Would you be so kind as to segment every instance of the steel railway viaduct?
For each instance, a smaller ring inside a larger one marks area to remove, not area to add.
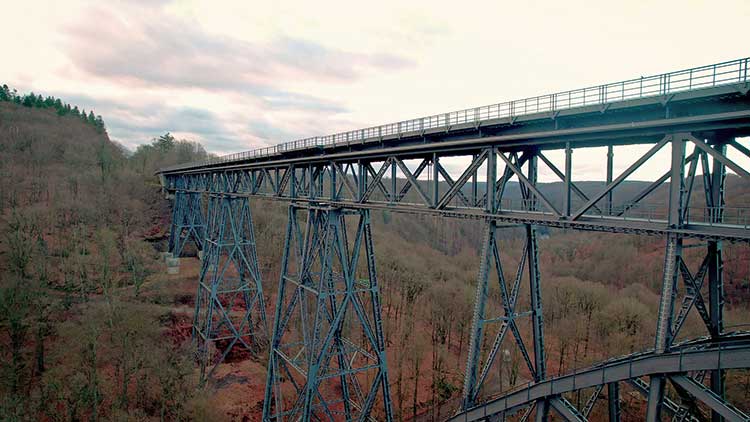
[[[620,386],[635,389],[647,400],[647,420],[703,420],[700,408],[710,409],[712,421],[750,419],[725,399],[725,370],[750,367],[750,338],[743,333],[726,331],[723,325],[723,243],[750,241],[750,209],[741,208],[724,190],[728,171],[747,181],[750,173],[729,156],[750,156],[750,150],[737,139],[750,135],[750,86],[747,58],[637,79],[458,111],[310,139],[159,170],[163,187],[175,196],[170,249],[178,257],[185,243],[194,240],[203,253],[193,332],[204,375],[211,364],[221,361],[232,346],[256,347],[265,332],[270,352],[262,420],[393,420],[369,210],[377,210],[480,220],[484,227],[469,348],[461,404],[451,421],[499,420],[507,418],[547,420],[554,411],[568,421],[585,421],[600,396],[606,397],[610,421],[620,420]],[[662,284],[653,349],[553,378],[547,371],[537,232],[539,226],[663,237],[665,244]],[[272,328],[268,331],[249,200],[267,198],[289,202],[288,222]],[[517,345],[530,375],[529,383],[497,395],[482,392],[505,337]],[[600,191],[588,194],[574,184],[573,151],[591,147],[606,147],[608,155],[601,163],[607,178]],[[670,158],[657,160],[664,174],[628,200],[614,200],[614,190],[661,150]],[[508,227],[519,227],[525,239],[517,272],[506,280],[500,264],[497,232]],[[541,191],[537,182],[539,166],[546,166],[563,181],[563,198],[553,198]],[[643,155],[628,158],[632,164],[620,174],[613,174],[614,147],[644,144]],[[695,312],[706,327],[706,337],[685,342],[675,340],[689,314]],[[564,395],[583,388],[593,392],[583,408],[577,409]],[[687,247],[703,249],[705,258],[692,269],[682,253]],[[655,207],[646,202],[657,189],[667,190],[668,203]],[[520,185],[521,199],[510,199],[505,189],[511,179]],[[444,159],[464,162],[461,174],[447,172]],[[532,329],[525,342],[518,328],[523,319]],[[553,150],[565,157],[559,168],[549,158]],[[495,279],[499,282],[499,295],[488,294]],[[526,302],[518,299],[522,286],[530,296]],[[490,315],[490,305],[497,305],[502,315]],[[665,394],[670,384],[675,394]]]

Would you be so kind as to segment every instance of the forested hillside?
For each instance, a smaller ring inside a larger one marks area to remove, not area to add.
[[[0,102],[0,420],[78,421],[83,420],[259,420],[267,352],[234,355],[216,372],[216,381],[203,390],[197,387],[197,372],[189,342],[193,302],[200,261],[191,255],[182,259],[179,275],[169,275],[157,254],[165,248],[170,208],[153,173],[160,167],[207,157],[202,146],[162,134],[130,154],[108,138],[105,127],[52,107],[27,106],[14,100]],[[472,312],[482,225],[476,220],[446,220],[385,212],[372,215],[386,334],[392,397],[398,420],[443,420],[457,403],[463,377]],[[548,369],[551,374],[565,373],[611,357],[652,347],[664,245],[662,238],[546,230],[539,236]],[[276,293],[286,216],[282,203],[253,201],[258,252],[270,316]],[[750,251],[746,245],[727,245],[725,255],[728,330],[748,322]],[[489,376],[487,394],[496,393],[531,379],[517,348],[506,338],[499,367]],[[508,279],[514,277],[523,243],[514,228],[502,233],[501,258]],[[728,388],[734,404],[750,404],[750,372],[732,371]],[[623,395],[623,419],[635,421],[643,419],[644,401],[631,391]],[[685,336],[702,335],[700,320],[693,315],[681,333]],[[728,188],[750,193],[750,187],[731,176]],[[699,247],[685,253],[693,269],[701,257]],[[530,325],[519,318],[520,331],[528,346]],[[521,291],[518,311],[529,309],[528,293]],[[599,404],[590,418],[598,421],[606,411],[606,404]],[[499,293],[494,282],[493,303],[499,304]],[[572,397],[580,407],[588,396]],[[546,185],[542,189],[553,193],[559,185]],[[583,189],[594,190],[599,182],[590,182]]]
[[[163,340],[163,320],[168,310],[138,299],[142,285],[160,270],[156,258],[165,226],[162,220],[169,210],[152,175],[157,166],[205,157],[202,147],[164,135],[128,158],[125,149],[109,140],[101,120],[85,121],[77,114],[60,112],[53,107],[27,106],[22,102],[0,101],[0,420],[95,420],[99,419],[142,420],[147,416],[174,420],[183,418],[192,398],[191,366],[180,349],[181,345]]]

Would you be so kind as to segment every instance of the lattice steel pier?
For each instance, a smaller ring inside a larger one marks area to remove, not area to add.
[[[265,303],[261,276],[257,258],[252,215],[247,197],[224,194],[211,194],[209,198],[207,234],[204,243],[205,247],[196,297],[193,327],[193,340],[196,346],[201,372],[201,381],[205,381],[232,350],[235,345],[240,346],[251,353],[258,353],[268,340]]]
[[[293,204],[289,208],[289,215],[269,363],[269,368],[262,420],[272,421],[347,420],[370,420],[376,403],[378,420],[392,421],[392,416],[378,285],[368,210],[350,210],[322,205],[301,206]],[[357,224],[353,240],[349,241],[346,227],[347,215]],[[304,228],[298,216],[303,213],[307,214]]]

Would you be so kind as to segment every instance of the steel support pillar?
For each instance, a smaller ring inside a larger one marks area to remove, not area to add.
[[[531,185],[536,186],[538,177],[538,157],[535,151],[530,157],[528,161],[528,180]],[[530,191],[529,193],[530,207],[529,211],[538,211],[538,207],[537,203],[538,199],[534,193]]]
[[[674,306],[679,270],[679,264],[682,253],[682,237],[678,234],[670,234],[667,238],[661,291],[655,340],[655,353],[660,354],[669,350],[673,337],[672,329],[673,325]],[[671,227],[678,228],[682,226],[683,211],[685,140],[684,134],[674,134],[671,141],[671,169],[669,191],[668,223]],[[661,420],[661,410],[665,387],[665,378],[660,375],[650,377],[650,383],[646,419],[650,422],[657,422]]]
[[[612,382],[607,384],[608,400],[608,406],[609,422],[620,422],[620,403],[619,384],[616,382]]]
[[[536,236],[536,228],[531,225],[525,225],[527,250],[530,292],[531,299],[532,325],[534,348],[535,381],[537,382],[546,378],[546,357],[544,347],[542,298],[537,239]],[[536,421],[540,422],[548,420],[549,404],[547,400],[538,400],[536,408]]]
[[[432,170],[431,179],[432,185],[430,188],[432,196],[432,202],[431,207],[436,208],[440,199],[440,194],[439,189],[440,185],[439,180],[439,157],[435,152],[432,157]]]
[[[227,356],[235,346],[241,346],[255,354],[267,341],[266,315],[261,276],[257,257],[252,216],[247,197],[219,194],[209,196],[207,233],[204,243],[205,247],[195,305],[193,336],[201,369],[201,381],[208,379],[216,368]]]
[[[320,205],[290,204],[289,215],[271,343],[262,421],[354,421],[377,420],[392,421],[392,415],[378,284],[375,268],[375,257],[368,210],[350,210]],[[348,240],[347,219],[356,220],[353,243]],[[306,212],[304,227],[301,218]]]
[[[170,232],[168,247],[169,252],[176,258],[180,256],[185,245],[192,240],[198,249],[202,251],[205,234],[205,227],[201,205],[201,193],[176,190],[172,213],[172,222]]]
[[[477,403],[481,390],[507,334],[511,333],[535,382],[546,378],[546,364],[544,347],[541,291],[536,231],[533,225],[524,225],[526,243],[524,247],[515,277],[508,285],[503,274],[497,238],[497,223],[489,219],[486,224],[479,267],[473,318],[464,383],[462,402],[462,410],[467,410]],[[498,279],[504,316],[487,315],[487,301],[489,297],[489,279],[494,266]],[[524,269],[528,269],[531,311],[520,313],[516,309]],[[533,339],[533,360],[525,345],[516,322],[522,315],[531,317]],[[483,356],[482,347],[485,342],[485,326],[494,323],[502,323],[489,350]],[[549,413],[549,402],[543,399],[536,403],[536,420],[546,420]]]
[[[464,383],[462,406],[462,410],[467,410],[475,404],[479,389],[478,380],[481,361],[481,348],[484,334],[485,316],[485,310],[489,287],[488,279],[490,270],[492,249],[496,247],[495,239],[497,227],[495,221],[487,221],[485,230],[480,258],[472,324]]]
[[[723,309],[724,301],[722,241],[708,241],[708,280],[710,331],[711,337],[716,338],[723,333]],[[710,199],[711,223],[722,223],[725,204],[725,190],[726,168],[719,160],[714,159],[710,179],[710,186],[706,186]],[[716,370],[710,372],[710,387],[712,392],[721,398],[725,399],[725,376],[724,371]],[[726,143],[721,140],[713,147],[720,155],[726,155]],[[724,420],[721,414],[712,409],[712,422],[720,422]]]
[[[606,179],[606,185],[611,185],[613,177],[614,153],[613,146],[608,144],[607,149]],[[613,193],[610,189],[606,196],[606,215],[612,215],[613,209]]]
[[[563,202],[563,214],[566,218],[570,216],[571,212],[571,196],[572,188],[571,190],[572,180],[572,149],[569,142],[565,146],[565,154],[564,177]]]

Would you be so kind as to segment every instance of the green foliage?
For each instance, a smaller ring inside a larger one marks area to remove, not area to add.
[[[11,286],[0,290],[0,327],[10,340],[10,351],[11,359],[2,361],[2,382],[5,388],[12,394],[19,394],[23,380],[23,374],[27,365],[23,348],[30,328],[27,318],[32,298],[30,292],[23,287],[23,282],[19,279]]]
[[[447,400],[453,396],[453,394],[459,391],[459,387],[449,382],[445,377],[442,376],[438,378],[437,377],[435,389],[437,390],[438,398],[441,402]]]
[[[153,177],[153,175],[159,168],[176,164],[207,159],[209,156],[203,146],[199,143],[186,140],[177,140],[168,132],[156,138],[153,138],[150,144],[139,145],[136,150],[131,156],[129,161],[135,170],[145,177]]]
[[[0,400],[0,420],[14,420],[27,402],[25,395],[33,385],[34,378],[46,370],[44,341],[51,332],[50,319],[53,308],[48,296],[34,281],[13,275],[9,281],[0,286],[0,338],[9,339],[9,348],[0,350],[0,392],[4,392],[5,400]]]
[[[102,117],[94,114],[93,109],[87,114],[84,109],[81,113],[76,105],[72,110],[70,104],[65,104],[58,98],[48,96],[45,98],[32,92],[26,95],[19,96],[15,89],[11,90],[6,83],[0,87],[0,102],[14,102],[30,108],[49,108],[54,109],[57,115],[62,116],[70,114],[76,117],[81,117],[84,122],[94,127],[101,133],[107,132]]]
[[[32,91],[29,95],[24,96],[22,101],[22,105],[26,107],[31,107],[35,106],[36,101],[36,97]]]
[[[160,136],[160,137],[156,138],[153,144],[161,153],[165,153],[169,151],[174,147],[175,143],[175,139],[168,131],[166,134]]]
[[[9,88],[7,84],[3,84],[0,88],[0,101],[11,101],[12,99],[11,93]]]
[[[152,272],[149,265],[154,259],[154,251],[152,246],[140,240],[134,240],[127,243],[125,254],[125,272],[130,275],[130,282],[135,288],[135,297],[139,296],[141,287],[146,279]]]
[[[37,229],[35,225],[28,216],[14,211],[8,224],[5,233],[5,239],[8,246],[8,252],[10,267],[11,271],[20,277],[25,278],[27,274],[27,267],[31,259],[35,246],[35,240],[37,233]]]

